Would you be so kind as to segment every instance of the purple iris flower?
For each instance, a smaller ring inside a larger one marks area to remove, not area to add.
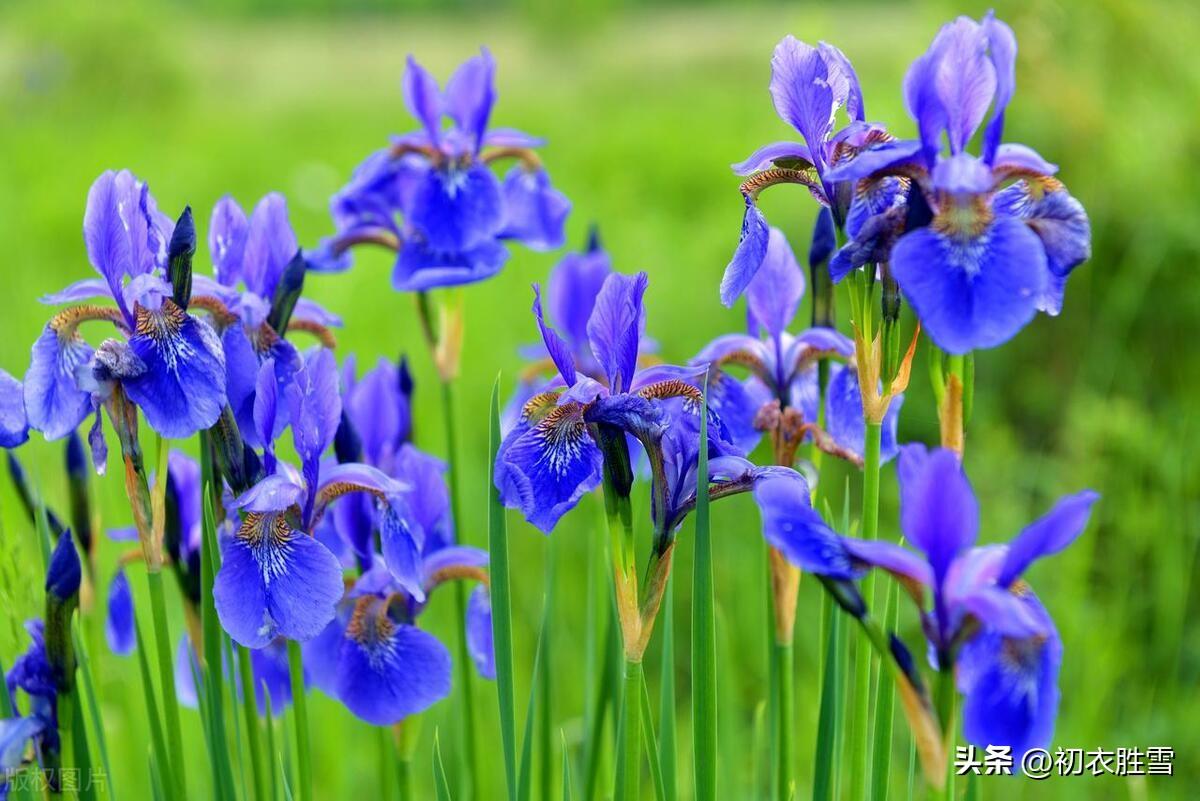
[[[322,471],[321,456],[333,441],[341,413],[336,364],[330,351],[318,348],[298,370],[286,393],[295,448],[303,466],[299,472],[282,462],[272,465],[273,471],[234,501],[245,514],[236,533],[223,541],[223,561],[214,583],[214,602],[223,626],[235,641],[252,648],[262,648],[278,636],[304,641],[318,635],[332,618],[343,593],[342,566],[328,548],[312,536],[315,524],[331,501],[352,492],[368,492],[386,503],[403,490],[403,486],[371,466],[356,463],[340,464]],[[256,422],[264,432],[272,430],[274,409],[256,410]]]
[[[902,530],[921,555],[890,543],[838,537],[793,487],[783,482],[762,482],[756,490],[763,513],[764,535],[796,564],[826,577],[851,580],[863,577],[869,567],[883,568],[897,577],[921,607],[923,625],[933,660],[940,667],[956,666],[957,687],[964,695],[964,733],[976,744],[1009,745],[1018,755],[1049,742],[1058,706],[1057,679],[1063,648],[1050,616],[1021,576],[1036,559],[1064,550],[1084,529],[1098,495],[1090,490],[1063,497],[1050,512],[1028,526],[1006,545],[975,546],[979,523],[978,502],[956,454],[947,450],[927,451],[923,445],[902,447],[899,467]],[[925,587],[932,593],[932,608],[925,609]]]
[[[333,197],[330,208],[338,231],[309,256],[317,269],[340,270],[350,267],[349,247],[365,243],[383,244],[398,251],[393,274],[393,286],[403,292],[477,282],[498,273],[509,256],[505,241],[515,240],[534,250],[550,250],[562,245],[564,224],[571,203],[553,187],[533,150],[541,141],[518,131],[488,127],[496,96],[494,84],[495,62],[486,48],[460,66],[442,90],[433,77],[410,56],[402,83],[405,104],[422,129],[394,138],[391,146],[370,155],[355,171],[349,184]],[[519,162],[500,180],[491,167],[497,160],[515,158]]]
[[[24,653],[17,657],[5,677],[5,689],[14,703],[18,700],[14,692],[19,689],[29,698],[30,715],[16,719],[36,722],[26,723],[17,728],[6,729],[0,737],[0,748],[8,759],[9,752],[23,753],[26,742],[33,738],[41,750],[57,751],[59,744],[57,716],[58,685],[46,648],[44,622],[39,619],[29,619],[24,626],[31,639],[30,645]],[[13,709],[20,715],[19,707]]]
[[[963,16],[943,27],[927,51],[911,65],[905,80],[905,101],[919,131],[918,140],[882,142],[869,147],[830,172],[831,180],[874,182],[893,175],[911,179],[931,215],[931,222],[909,231],[903,215],[877,216],[866,221],[858,235],[835,259],[835,277],[886,252],[894,276],[935,343],[952,354],[996,346],[1008,341],[1041,310],[1056,315],[1061,308],[1064,284],[1072,269],[1090,257],[1090,226],[1085,209],[1052,174],[1058,169],[1025,145],[1001,144],[1005,112],[1014,92],[1016,41],[1011,29],[988,13],[979,23]],[[966,147],[983,125],[979,157],[968,153]],[[943,138],[950,154],[943,153]]]
[[[833,168],[853,158],[860,149],[891,138],[879,124],[865,122],[862,92],[856,75],[847,57],[837,48],[821,41],[815,48],[789,35],[776,46],[772,60],[771,93],[778,115],[799,133],[804,142],[780,141],[760,147],[745,160],[732,166],[736,174],[748,177],[742,186],[745,208],[739,242],[721,283],[721,301],[728,307],[742,294],[767,257],[770,235],[768,222],[756,204],[760,191],[777,183],[797,183],[806,186],[818,202],[832,211],[836,224],[854,235],[867,217],[902,204],[906,185],[902,179],[890,176],[878,181],[862,182],[853,193],[854,185],[832,177]],[[843,129],[833,132],[838,110],[843,108],[850,121]]]
[[[725,423],[735,443],[746,453],[754,449],[765,430],[789,432],[796,444],[810,437],[818,420],[819,394],[818,361],[831,360],[825,400],[827,444],[853,458],[862,459],[865,436],[862,400],[853,358],[854,343],[832,328],[812,328],[793,336],[786,329],[792,322],[805,290],[805,278],[783,233],[771,227],[762,266],[746,286],[749,333],[720,336],[700,352],[692,363],[711,365],[709,377],[709,404]],[[896,397],[883,421],[881,455],[885,461],[897,454],[896,427],[903,396]],[[749,370],[750,376],[741,381],[726,371],[737,366]]]
[[[29,427],[24,405],[24,394],[21,382],[0,368],[0,448],[15,448],[27,441]]]
[[[275,715],[292,701],[292,694],[285,638],[276,638],[262,648],[250,650],[250,664],[258,714],[265,715],[267,710],[266,702],[269,696],[271,712]],[[191,708],[199,708],[199,696],[196,686],[196,678],[200,676],[201,668],[190,640],[186,636],[180,639],[175,658],[175,689],[181,705]],[[225,669],[240,699],[242,691],[237,664],[230,665],[226,658]],[[306,668],[304,678],[306,688],[309,683],[308,672]]]
[[[484,580],[487,552],[471,547],[449,546],[415,557],[415,583],[396,579],[396,566],[375,557],[371,567],[361,575],[322,634],[305,645],[305,662],[317,687],[342,701],[355,716],[375,725],[390,725],[424,710],[449,694],[451,683],[451,661],[448,649],[435,637],[417,627],[416,622],[434,590],[447,581],[464,578]],[[491,610],[486,585],[482,582],[471,595],[466,617],[467,647],[480,674],[488,678],[496,677],[491,638]]]
[[[30,426],[43,432],[47,439],[59,439],[74,430],[94,407],[98,384],[101,396],[118,382],[127,397],[143,411],[150,426],[164,437],[184,438],[215,423],[226,401],[225,361],[219,338],[208,324],[186,312],[186,299],[173,298],[172,283],[167,279],[168,247],[175,226],[160,212],[146,185],[127,171],[103,173],[90,188],[84,220],[84,236],[89,259],[101,278],[81,280],[42,301],[52,304],[72,303],[99,297],[111,298],[116,308],[88,305],[70,307],[54,314],[33,346],[30,365],[24,380],[24,403]],[[80,323],[91,320],[107,320],[123,335],[94,350],[78,333]],[[190,213],[186,212],[180,223],[190,232]]]
[[[545,390],[526,402],[520,418],[501,443],[495,467],[495,483],[506,506],[520,509],[526,519],[548,534],[563,514],[575,506],[583,495],[600,485],[603,458],[593,430],[621,431],[638,439],[650,453],[659,451],[658,442],[670,421],[662,400],[679,397],[700,399],[693,384],[700,369],[661,365],[638,370],[637,363],[645,321],[643,297],[648,282],[644,272],[631,276],[613,273],[605,279],[585,327],[591,352],[600,368],[599,379],[581,372],[580,364],[567,341],[544,322],[540,288],[535,284],[533,312],[547,351],[559,374]]]

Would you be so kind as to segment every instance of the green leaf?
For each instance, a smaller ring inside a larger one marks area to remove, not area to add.
[[[135,623],[136,651],[151,735],[151,773],[167,786],[175,786],[170,775],[166,744],[146,654],[145,641],[135,612]]]
[[[313,798],[310,736],[300,644],[290,638],[287,642],[287,651],[292,693],[293,711],[296,730],[298,789],[300,801],[309,801]],[[253,704],[253,692],[249,696]]]
[[[550,606],[549,597],[545,596],[543,603],[543,618],[536,649],[528,704],[523,733],[523,744],[519,767],[518,795],[519,801],[529,801],[531,790],[532,756],[532,745],[534,737],[534,724],[537,716],[538,696],[541,675],[547,672],[545,665],[546,632],[550,615]]]
[[[838,631],[842,621],[836,605],[827,594],[822,600],[822,606],[826,636],[822,672],[821,689],[814,766],[813,801],[831,801],[835,796],[834,788],[836,769],[836,744],[841,706],[839,694],[842,665]]]
[[[641,698],[644,740],[646,755],[650,765],[652,782],[654,786],[656,801],[665,801],[666,794],[661,763],[659,755],[657,738],[655,733],[650,699],[646,682],[642,681],[640,694]]]
[[[275,740],[275,721],[270,693],[264,691],[265,717],[265,744],[266,766],[269,770],[270,780],[268,801],[274,801],[278,796],[279,775],[275,769],[276,756],[277,752]],[[286,784],[286,777],[283,778]]]
[[[501,439],[498,396],[500,380],[498,375],[491,393],[489,424],[488,497],[489,521],[490,587],[492,606],[493,634],[502,747],[505,763],[507,788],[510,801],[517,801],[517,767],[516,760],[512,628],[508,544],[505,511],[495,484],[494,466]]]
[[[224,672],[223,667],[221,629],[215,609],[212,590],[219,559],[213,503],[211,461],[205,458],[202,463],[202,494],[201,593],[200,615],[201,619],[203,660],[201,665],[202,681],[196,685],[202,688],[205,701],[200,707],[204,718],[215,788],[219,798],[234,799],[236,795],[233,784],[231,757],[226,736]],[[207,454],[208,447],[202,443],[202,450]],[[263,796],[259,794],[254,798],[263,801]]]
[[[707,448],[700,448],[697,466],[697,499],[695,511],[695,539],[693,581],[693,632],[692,655],[693,705],[693,754],[696,801],[716,801],[717,732],[716,709],[717,697],[716,674],[716,645],[712,551],[709,523],[708,467]],[[707,440],[707,377],[700,412],[700,443]]]
[[[565,733],[560,728],[560,734],[562,754],[562,786],[561,801],[573,801],[573,790],[571,777],[569,752],[566,741]]]
[[[90,666],[90,656],[77,625],[73,630],[75,648],[88,714],[105,774],[108,797],[114,801],[118,798],[113,782],[113,777],[104,726],[101,716]],[[1,668],[0,675],[4,675]]]
[[[894,716],[894,704],[896,689],[895,682],[881,671],[879,678],[875,712],[871,795],[872,801],[886,801],[888,795],[891,773],[892,740]],[[891,581],[886,592],[883,616],[886,631],[895,631],[898,620],[898,584]]]
[[[267,801],[266,778],[263,761],[259,722],[257,713],[252,666],[249,650],[245,646],[237,645],[238,670],[242,691],[242,701],[243,715],[255,798],[259,801]],[[269,700],[270,692],[264,692],[265,697]]]
[[[433,755],[433,766],[437,801],[452,801],[452,797],[445,773],[441,755],[439,735],[435,732]]]
[[[675,651],[673,587],[673,573],[668,578],[661,610],[663,634],[662,639],[660,684],[660,721],[661,735],[659,740],[658,757],[661,767],[664,795],[666,801],[675,801],[677,796],[676,753],[677,742],[676,729],[676,717]]]

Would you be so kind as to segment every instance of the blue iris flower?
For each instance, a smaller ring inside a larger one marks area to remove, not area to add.
[[[957,687],[964,695],[964,736],[978,745],[1009,745],[1017,755],[1049,743],[1059,702],[1057,678],[1062,656],[1062,643],[1049,615],[1022,576],[1036,559],[1062,551],[1084,530],[1098,495],[1088,490],[1064,497],[1044,516],[1027,526],[1007,544],[975,546],[979,523],[978,502],[956,454],[947,450],[927,451],[923,445],[902,447],[899,465],[902,531],[921,554],[890,543],[837,536],[810,506],[807,493],[785,479],[760,482],[755,490],[762,511],[764,536],[799,567],[832,579],[859,580],[873,566],[895,575],[918,604],[932,659],[938,667],[956,666]],[[926,589],[932,596],[932,603],[926,606]]]
[[[24,404],[30,427],[42,431],[47,439],[58,439],[75,430],[91,410],[118,382],[127,397],[142,410],[150,427],[166,438],[184,438],[215,423],[225,403],[225,362],[220,340],[208,323],[189,314],[172,295],[172,286],[165,275],[174,225],[159,210],[146,185],[127,171],[102,174],[90,188],[84,220],[84,236],[89,259],[101,278],[82,280],[42,300],[54,305],[104,297],[113,301],[116,308],[90,305],[68,307],[52,317],[33,346],[23,388]],[[90,320],[105,320],[113,324],[122,337],[108,341],[96,351],[77,333],[80,323]],[[185,213],[186,225],[190,230],[190,213]]]
[[[721,283],[721,301],[728,307],[745,291],[767,256],[770,236],[768,222],[756,203],[759,192],[776,183],[797,183],[806,186],[821,205],[830,209],[837,224],[853,236],[867,219],[902,205],[907,184],[904,178],[889,176],[855,185],[833,175],[835,168],[852,159],[861,149],[892,138],[880,124],[866,122],[861,88],[850,61],[837,47],[821,41],[815,48],[789,35],[776,46],[771,65],[770,90],[777,114],[800,134],[804,142],[780,141],[760,147],[745,160],[732,166],[736,174],[748,177],[742,186],[745,208],[739,242]],[[835,133],[834,125],[839,109],[844,109],[849,122]]]
[[[768,244],[761,266],[746,286],[749,334],[721,335],[702,350],[692,363],[711,365],[709,380],[709,404],[721,417],[734,441],[744,453],[753,450],[765,430],[788,439],[792,447],[815,435],[820,446],[852,460],[861,460],[864,448],[865,426],[852,341],[832,328],[811,328],[793,336],[788,331],[805,290],[805,278],[782,231],[770,227]],[[903,396],[896,397],[883,420],[881,454],[885,462],[897,453],[896,428]],[[819,405],[818,361],[830,360],[825,400],[826,419],[824,432],[817,428]],[[749,370],[749,377],[740,381],[728,372],[732,367]]]
[[[305,641],[319,634],[333,617],[343,593],[342,566],[328,548],[311,535],[329,502],[348,493],[366,492],[386,503],[405,487],[372,466],[351,462],[322,469],[322,455],[333,441],[342,412],[336,366],[331,352],[320,348],[308,357],[285,392],[295,448],[303,464],[299,472],[272,457],[264,460],[268,474],[233,502],[245,514],[235,534],[223,540],[223,562],[214,582],[214,600],[222,625],[235,641],[252,648],[262,648],[279,636]],[[277,399],[261,389],[275,384],[269,359],[260,370],[260,397],[256,404],[255,423],[263,434],[272,431]]]
[[[29,426],[24,404],[24,391],[21,382],[0,368],[0,447],[8,449],[18,447],[28,439]]]
[[[397,290],[412,291],[477,282],[498,273],[509,256],[504,242],[513,239],[536,251],[561,247],[565,220],[571,205],[552,185],[533,150],[541,141],[518,131],[489,127],[496,94],[494,83],[495,63],[487,49],[463,63],[443,88],[410,55],[403,80],[404,103],[422,129],[393,139],[391,146],[372,154],[357,168],[349,184],[334,196],[330,206],[338,232],[309,256],[318,269],[338,270],[350,267],[349,247],[363,243],[385,244],[398,251],[392,281]],[[501,180],[492,171],[493,162],[512,157],[519,161]]]
[[[887,251],[892,273],[930,335],[942,349],[955,354],[1004,344],[1041,311],[1056,315],[1061,308],[1065,283],[1071,271],[1090,256],[1090,225],[1084,208],[1053,175],[1058,169],[1024,144],[1001,144],[1006,109],[1014,94],[1016,41],[1011,29],[989,13],[979,23],[964,16],[943,26],[928,50],[911,65],[903,85],[907,107],[918,126],[919,139],[875,143],[829,173],[832,180],[873,182],[900,175],[913,182],[932,218],[930,223],[905,232],[902,216],[872,218],[830,265],[836,278]],[[983,125],[980,156],[969,154],[966,147]]]

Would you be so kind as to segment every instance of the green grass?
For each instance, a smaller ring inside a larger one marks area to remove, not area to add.
[[[649,328],[668,361],[686,360],[713,336],[742,326],[742,311],[722,309],[715,290],[737,235],[741,202],[727,166],[760,144],[789,136],[766,92],[771,47],[785,33],[835,42],[852,58],[864,85],[869,116],[910,134],[899,91],[904,69],[951,14],[986,10],[981,2],[816,4],[591,11],[579,18],[484,10],[349,18],[188,15],[179,4],[156,7],[13,2],[0,11],[0,153],[0,234],[5,278],[0,367],[20,376],[48,311],[35,298],[90,274],[79,230],[88,185],[104,168],[128,166],[146,179],[169,215],[192,203],[202,238],[196,269],[207,273],[206,226],[213,201],[228,191],[247,205],[272,188],[285,192],[303,244],[330,231],[326,200],[364,155],[410,125],[397,88],[406,53],[413,51],[440,77],[484,42],[498,56],[500,101],[494,121],[547,136],[545,160],[556,183],[575,202],[569,233],[577,246],[594,220],[619,269],[649,271]],[[1104,495],[1087,533],[1075,547],[1028,576],[1055,617],[1066,647],[1057,744],[1077,747],[1175,745],[1180,776],[1200,776],[1200,756],[1189,747],[1200,708],[1200,595],[1196,586],[1200,477],[1191,454],[1200,381],[1197,180],[1200,16],[1184,2],[1101,0],[1089,6],[1036,0],[1001,12],[1019,35],[1018,91],[1008,115],[1007,140],[1030,144],[1053,162],[1092,215],[1095,256],[1073,276],[1061,318],[1039,318],[1007,347],[979,354],[966,464],[982,503],[984,540],[1006,540],[1061,493],[1090,485]],[[739,668],[721,679],[718,701],[722,748],[717,797],[741,797],[757,773],[748,750],[766,678],[757,518],[746,498],[712,507],[715,594],[723,621],[717,664]],[[465,292],[466,336],[457,399],[463,534],[474,545],[485,543],[489,389],[498,368],[503,370],[502,400],[520,366],[516,346],[533,340],[529,283],[543,279],[557,256],[517,251],[498,279]],[[356,352],[362,364],[406,350],[417,374],[417,439],[436,454],[444,448],[435,374],[420,337],[413,299],[390,292],[386,257],[370,253],[348,275],[312,277],[310,293],[351,323],[339,336],[339,354]],[[92,613],[81,619],[113,770],[123,798],[151,796],[146,750],[153,739],[134,663],[106,653],[99,612],[118,547],[102,544]],[[314,798],[355,797],[375,789],[377,736],[327,697],[310,697]],[[7,665],[27,645],[19,623],[40,610],[37,544],[6,481],[0,481],[0,661]],[[509,515],[515,683],[529,678],[542,611],[545,538]],[[796,638],[796,738],[798,798],[810,797],[818,699],[820,587],[803,582]],[[582,753],[585,686],[584,648],[555,652],[554,719],[572,753]],[[1123,799],[1142,792],[1124,779],[1006,783],[1002,796],[1020,799]],[[559,586],[584,587],[594,498],[555,530]],[[61,448],[35,438],[19,453],[55,508],[67,508]],[[814,208],[801,189],[764,194],[766,212],[803,252]],[[901,419],[902,438],[935,441],[937,426],[923,365],[918,365]],[[432,764],[433,732],[441,729],[445,766],[457,765],[458,728],[450,702],[431,710],[413,765]],[[676,631],[678,743],[690,743],[689,629]],[[105,527],[130,523],[119,469],[112,469],[94,488]],[[677,548],[676,609],[690,620],[692,544],[687,526]],[[450,593],[436,595],[421,624],[453,644],[456,611]],[[560,593],[552,611],[555,632],[584,631],[583,594]],[[897,539],[895,472],[883,468],[879,537]],[[476,683],[480,742],[498,744],[493,688]],[[499,797],[505,776],[500,747],[490,747],[476,785]],[[184,752],[201,761],[205,747],[198,712],[183,709]],[[1166,801],[1191,797],[1187,781],[1147,781],[1145,795]],[[692,754],[682,747],[676,769],[680,798],[691,798]],[[165,583],[171,633],[185,631],[173,582]],[[909,740],[898,722],[892,768],[905,765]],[[902,604],[899,623],[910,644],[920,636],[910,608]],[[432,771],[416,769],[416,797],[434,797]],[[651,647],[646,675],[657,701],[659,668]],[[207,779],[203,764],[188,764],[187,779],[197,789]],[[148,599],[136,580],[140,619],[148,626]],[[908,781],[895,769],[892,797],[902,797]]]

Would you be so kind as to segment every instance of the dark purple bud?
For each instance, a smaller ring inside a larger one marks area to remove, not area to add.
[[[363,447],[361,438],[347,412],[343,408],[338,428],[334,440],[335,455],[340,464],[362,462]]]
[[[91,513],[88,489],[89,473],[88,459],[83,441],[77,431],[72,431],[66,441],[65,456],[70,506],[71,525],[79,539],[80,546],[85,553],[90,553],[93,540],[93,533],[91,523]]]
[[[828,260],[836,247],[836,237],[832,215],[828,208],[821,206],[815,221],[811,246],[808,257],[810,268],[817,270]]]
[[[585,249],[585,252],[590,254],[598,252],[603,249],[602,243],[599,232],[598,224],[594,222],[589,225],[588,237]]]
[[[407,398],[411,397],[413,393],[415,385],[406,356],[402,354],[398,363],[398,382],[401,395]]]
[[[818,576],[820,580],[832,597],[842,609],[856,619],[861,619],[867,612],[865,602],[854,582],[850,580]]]
[[[50,561],[45,585],[46,593],[60,601],[67,601],[78,596],[81,579],[81,563],[70,530],[66,530],[59,539]]]
[[[168,248],[168,276],[172,286],[172,300],[182,309],[188,309],[192,292],[192,262],[197,246],[197,239],[191,207],[187,205],[175,225]]]
[[[906,232],[928,226],[933,218],[933,213],[923,193],[914,181],[910,186],[907,197],[906,206],[907,210],[904,229]]]
[[[302,291],[307,264],[302,252],[298,250],[284,269],[277,285],[267,323],[277,332],[281,334],[285,332],[296,304]]]

